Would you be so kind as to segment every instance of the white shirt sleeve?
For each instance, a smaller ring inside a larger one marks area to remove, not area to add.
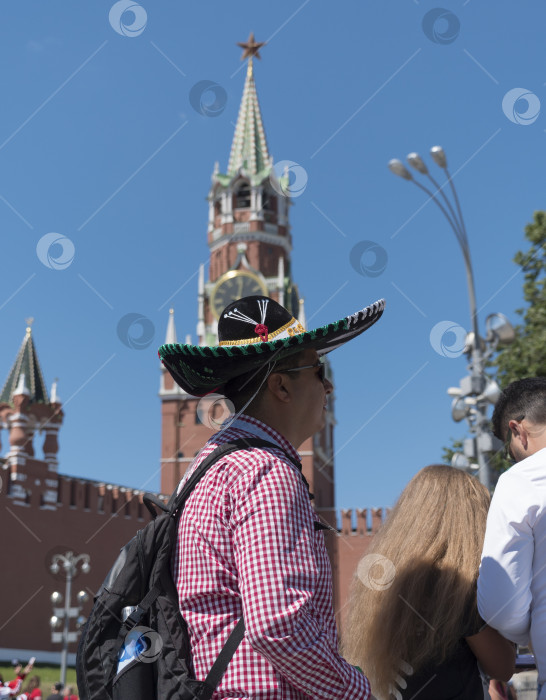
[[[529,501],[529,485],[523,480],[508,472],[500,477],[490,507],[479,575],[477,592],[479,613],[484,620],[508,639],[523,645],[529,644],[532,570],[534,549],[533,529],[530,522]]]

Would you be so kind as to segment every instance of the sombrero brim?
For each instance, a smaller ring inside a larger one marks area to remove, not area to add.
[[[381,299],[353,314],[330,324],[285,338],[270,341],[244,345],[200,346],[188,344],[167,344],[160,347],[158,353],[163,364],[180,387],[189,394],[198,397],[214,392],[221,393],[226,383],[236,377],[261,367],[268,362],[277,361],[292,354],[308,349],[315,349],[319,355],[329,353],[364,332],[379,320],[385,308],[385,300]]]

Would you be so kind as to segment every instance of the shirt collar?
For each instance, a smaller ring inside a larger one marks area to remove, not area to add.
[[[233,415],[229,417],[224,425],[229,425],[228,430],[242,430],[248,432],[257,437],[272,441],[276,443],[294,457],[298,462],[301,461],[299,453],[288,440],[272,427],[257,419],[242,413],[233,421]]]

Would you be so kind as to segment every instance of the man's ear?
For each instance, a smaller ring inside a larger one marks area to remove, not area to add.
[[[527,431],[524,427],[522,422],[518,423],[515,419],[510,420],[508,425],[509,429],[512,434],[512,439],[518,439],[525,450],[527,449],[529,436]]]
[[[272,372],[267,379],[267,387],[278,400],[284,403],[288,403],[291,398],[291,390],[290,381],[285,374],[278,372]]]

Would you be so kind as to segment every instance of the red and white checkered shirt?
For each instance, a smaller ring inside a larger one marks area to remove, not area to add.
[[[244,615],[246,632],[212,700],[268,699],[299,700],[310,696],[327,700],[356,699],[367,700],[371,691],[366,677],[340,657],[332,601],[331,570],[322,531],[315,531],[314,522],[318,519],[310,503],[308,490],[299,472],[281,450],[256,448],[228,454],[213,465],[188,499],[180,523],[173,569],[182,615],[188,623],[195,675],[199,679],[204,679],[241,615]],[[278,444],[298,460],[299,455],[290,443],[268,425],[247,416],[241,416],[226,430],[212,437],[197,457],[195,467],[220,444],[242,437],[259,437]]]

